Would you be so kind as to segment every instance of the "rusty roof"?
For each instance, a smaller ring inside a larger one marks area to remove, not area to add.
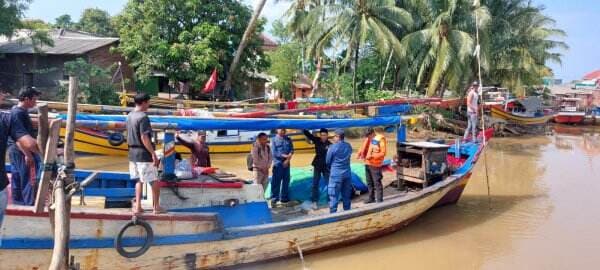
[[[105,37],[99,37],[88,33],[82,32],[59,29],[56,29],[49,32],[49,36],[54,41],[54,46],[40,46],[41,53],[53,55],[81,55],[98,48],[103,47],[118,42],[119,38]],[[24,38],[25,41],[20,42],[17,40],[7,40],[3,42],[0,42],[0,53],[9,54],[33,54],[40,53],[35,51],[30,41]]]

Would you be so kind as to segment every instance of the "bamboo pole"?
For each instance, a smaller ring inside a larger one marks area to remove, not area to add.
[[[64,160],[66,167],[63,175],[56,178],[54,189],[55,222],[54,239],[54,246],[51,264],[49,269],[54,270],[68,269],[70,225],[70,216],[71,204],[70,200],[66,200],[66,192],[65,188],[74,182],[75,155],[74,148],[74,136],[77,104],[78,84],[78,80],[76,76],[70,76],[69,81],[69,86],[68,105]]]
[[[37,137],[38,147],[39,147],[41,156],[44,156],[46,145],[48,138],[49,133],[48,112],[48,106],[47,102],[42,104],[38,105],[38,133]]]

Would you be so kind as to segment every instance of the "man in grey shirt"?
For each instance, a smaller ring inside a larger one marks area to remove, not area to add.
[[[152,192],[152,199],[153,209],[155,214],[163,213],[164,211],[160,206],[159,200],[160,192],[157,169],[159,162],[154,150],[154,146],[151,141],[151,135],[152,131],[149,119],[145,112],[148,110],[150,97],[144,93],[140,93],[133,98],[136,105],[134,110],[130,112],[127,118],[127,136],[130,178],[136,181],[136,196],[134,210],[135,215],[144,211],[141,206],[141,199],[143,184],[147,183],[150,184]]]

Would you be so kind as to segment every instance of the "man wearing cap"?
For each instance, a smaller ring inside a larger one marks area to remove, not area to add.
[[[290,165],[291,160],[294,153],[293,145],[291,139],[286,134],[286,129],[277,129],[277,135],[271,140],[271,146],[273,161],[273,174],[271,180],[271,204],[272,206],[277,204],[277,202],[285,203],[289,202]]]
[[[311,207],[313,210],[317,208],[317,203],[319,199],[319,186],[321,177],[327,181],[329,177],[329,169],[328,169],[325,161],[328,149],[332,143],[329,140],[329,132],[326,128],[322,128],[319,132],[319,137],[314,136],[311,132],[307,130],[303,130],[304,135],[310,140],[312,141],[315,147],[315,156],[312,162],[313,170],[313,176],[311,196],[311,200],[312,204]]]
[[[33,205],[35,201],[37,185],[37,177],[39,173],[41,160],[40,153],[35,137],[36,137],[32,122],[29,116],[29,110],[36,106],[37,100],[41,93],[32,87],[20,91],[18,95],[18,104],[11,109],[10,113],[11,123],[11,127],[15,128],[19,125],[25,132],[23,139],[15,142],[12,138],[8,140],[8,155],[12,166],[11,173],[11,178],[12,200],[14,204],[23,205]],[[26,145],[33,145],[33,147],[26,147]],[[24,144],[24,139],[29,142]]]
[[[477,136],[478,111],[478,102],[479,96],[478,92],[479,88],[479,83],[476,81],[472,83],[472,84],[468,91],[467,98],[467,107],[468,121],[468,125],[465,131],[463,140],[468,140],[470,131],[473,139],[476,140]]]
[[[0,226],[1,226],[5,210],[8,203],[8,193],[6,189],[9,183],[5,169],[5,161],[7,144],[9,139],[16,141],[20,147],[29,151],[35,151],[37,148],[37,142],[31,137],[21,121],[14,116],[12,113],[0,112],[0,164],[3,164],[0,167]],[[0,92],[0,102],[3,102],[4,95]]]
[[[369,143],[364,157],[367,170],[367,180],[369,191],[369,199],[364,203],[383,202],[383,187],[382,182],[383,174],[383,164],[386,154],[387,142],[385,137],[383,128],[377,126],[374,130]]]
[[[176,137],[177,142],[186,147],[189,148],[192,154],[190,159],[190,163],[195,167],[211,167],[209,148],[206,142],[206,133],[203,131],[199,131],[196,136],[196,141],[189,140],[184,138],[178,134]]]
[[[344,129],[339,129],[335,131],[334,142],[328,149],[326,157],[326,164],[330,169],[330,173],[328,185],[328,189],[330,213],[335,213],[337,210],[340,197],[341,196],[344,210],[351,210],[351,200],[352,190],[350,161],[352,153],[352,146],[344,140]]]

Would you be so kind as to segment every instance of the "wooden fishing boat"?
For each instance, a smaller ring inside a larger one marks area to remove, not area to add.
[[[580,110],[578,105],[581,100],[580,98],[563,98],[561,102],[559,111],[554,117],[554,122],[562,124],[580,124],[584,121],[586,116],[585,112]]]
[[[75,151],[79,153],[115,156],[127,156],[128,147],[124,135],[120,132],[110,132],[85,128],[77,128],[75,132],[74,143]],[[263,132],[271,134],[271,130],[258,131],[220,130],[214,131],[207,131],[207,142],[209,146],[210,153],[249,153],[258,133]],[[301,132],[295,131],[289,134],[293,142],[294,148],[298,150],[304,150],[313,149],[314,147],[305,137]],[[186,155],[191,153],[187,147],[177,144],[176,148],[176,152]],[[64,139],[65,129],[63,128],[60,133],[61,139]],[[159,143],[157,147],[162,148],[162,143]]]
[[[197,269],[226,267],[297,255],[300,251],[313,252],[380,236],[400,229],[431,208],[457,202],[467,184],[484,144],[475,142],[458,145],[446,146],[448,163],[452,165],[452,169],[440,175],[440,179],[421,189],[409,192],[402,192],[392,188],[386,188],[384,202],[375,204],[354,204],[352,210],[330,214],[323,209],[306,214],[274,212],[263,198],[262,187],[242,182],[216,182],[205,178],[172,182],[162,181],[161,204],[169,209],[169,214],[144,214],[131,222],[130,209],[109,209],[75,210],[71,211],[71,223],[70,254],[74,256],[82,269],[157,269],[174,268]],[[8,206],[0,232],[0,259],[3,269],[43,269],[48,267],[53,247],[52,233],[47,213],[34,213],[30,207]],[[388,117],[368,120],[354,120],[330,122],[316,120],[315,126],[385,124],[400,119]],[[251,122],[252,125],[290,125],[294,128],[307,122],[300,121],[285,122],[274,120],[262,123]],[[166,162],[173,159],[170,149],[164,149]],[[406,137],[401,124],[399,131],[399,141]],[[149,193],[144,202],[149,203],[152,199]],[[166,171],[173,166],[164,165]],[[236,126],[245,122],[235,121]],[[118,124],[106,124],[112,128]],[[19,261],[14,258],[28,258]]]
[[[494,105],[490,106],[491,116],[497,118],[505,120],[510,123],[520,125],[537,125],[546,124],[552,117],[552,115],[546,114],[541,107],[541,99],[534,97],[530,97],[525,99],[515,99],[507,101],[504,105]]]

